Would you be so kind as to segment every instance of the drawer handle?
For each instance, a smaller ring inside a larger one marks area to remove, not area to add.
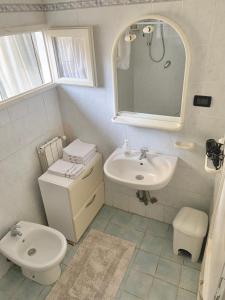
[[[86,208],[87,208],[95,201],[96,195],[96,193],[91,200],[85,207]]]
[[[85,175],[82,179],[82,180],[88,178],[92,173],[94,169],[94,167],[92,167],[88,173],[88,174]]]

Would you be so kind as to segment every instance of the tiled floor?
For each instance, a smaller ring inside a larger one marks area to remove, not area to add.
[[[196,295],[200,265],[199,263],[193,263],[187,258],[173,255],[172,248],[172,228],[170,225],[119,210],[108,206],[104,206],[92,223],[89,228],[93,228],[131,241],[136,244],[136,249],[129,267],[121,284],[115,300],[196,300]],[[8,272],[0,281],[0,300],[40,300],[45,298],[51,289],[51,286],[45,287],[25,278],[18,267],[14,266]],[[66,255],[62,263],[63,272],[76,252],[79,245],[73,247],[69,245]]]

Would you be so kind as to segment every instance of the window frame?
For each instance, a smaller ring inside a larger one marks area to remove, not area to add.
[[[52,71],[53,77],[53,82],[60,84],[66,84],[82,86],[93,87],[97,86],[96,66],[95,57],[94,43],[93,36],[93,26],[88,26],[86,27],[59,27],[51,28],[45,31],[47,41],[47,45],[50,59],[50,67]],[[82,79],[59,77],[58,71],[56,54],[54,48],[52,38],[61,36],[75,37],[81,37],[85,39],[85,55],[87,59],[87,72],[88,74],[87,79]]]
[[[51,82],[43,84],[34,88],[5,99],[0,101],[0,105],[1,109],[9,106],[13,102],[17,102],[31,97],[53,88],[60,84],[66,84],[80,86],[93,87],[97,87],[97,77],[95,56],[95,52],[93,34],[93,26],[79,27],[58,27],[48,28],[45,23],[39,25],[19,27],[6,27],[0,30],[0,36],[6,36],[27,33],[42,32],[43,36],[50,73],[51,78]],[[56,64],[56,60],[55,53],[53,48],[52,37],[53,32],[60,33],[59,36],[64,31],[72,32],[74,30],[86,30],[86,41],[88,46],[86,51],[89,51],[90,59],[89,58],[90,66],[87,68],[91,70],[90,77],[86,80],[79,80],[71,78],[59,78]]]
[[[40,93],[55,87],[56,85],[54,81],[53,75],[51,67],[51,63],[49,55],[47,42],[46,39],[45,30],[42,28],[46,27],[43,25],[41,26],[32,26],[28,28],[26,27],[10,28],[6,28],[2,31],[0,31],[0,37],[13,35],[30,33],[31,34],[35,32],[41,32],[43,35],[43,39],[46,51],[46,54],[48,62],[51,80],[50,82],[46,83],[44,83],[38,86],[8,98],[0,100],[0,107],[6,106],[13,101],[17,101],[34,96]],[[39,64],[39,62],[37,59],[37,64]]]

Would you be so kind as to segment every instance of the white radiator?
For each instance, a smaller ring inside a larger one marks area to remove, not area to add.
[[[60,158],[62,158],[63,152],[63,143],[65,142],[66,138],[67,137],[54,137],[54,138],[42,145],[38,147],[37,146],[37,150],[41,166],[43,172],[47,171],[48,167],[50,166],[56,161]]]

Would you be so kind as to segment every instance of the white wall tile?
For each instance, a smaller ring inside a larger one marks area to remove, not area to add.
[[[165,223],[169,223],[171,224],[179,211],[178,209],[172,207],[166,206],[165,205],[163,209],[164,217],[164,221]]]
[[[16,151],[17,147],[18,147],[17,142],[16,136],[11,123],[7,123],[5,126],[1,127],[0,128],[0,139],[1,143],[0,152],[0,160],[4,159],[6,157],[15,151]]]
[[[127,210],[132,213],[134,213],[142,216],[146,216],[147,212],[147,206],[146,206],[141,202],[140,202],[138,198],[134,196],[133,197],[129,196],[128,201],[128,208]]]
[[[38,24],[43,24],[47,21],[46,20],[44,12],[35,12],[25,13],[27,12],[21,13],[14,13],[10,12],[12,13],[3,13],[1,14],[0,23],[0,27],[7,27],[16,26],[14,27],[22,26],[26,26]],[[37,0],[31,0],[33,1],[27,0],[19,0],[21,1],[17,1],[17,3],[39,3],[43,1]],[[8,1],[1,0],[0,3],[14,4],[16,2],[13,0],[6,0]]]
[[[2,109],[4,110],[0,110],[0,127],[4,126],[5,125],[10,122],[9,114],[8,113],[7,109]]]
[[[106,192],[108,191],[105,191],[105,204],[111,206],[113,206],[113,201],[112,197],[109,196],[111,195]]]
[[[181,24],[185,26],[185,30],[188,35],[189,39],[195,43],[206,43],[209,41],[209,37],[212,33],[212,25],[215,17],[216,1],[214,0],[199,0],[197,1],[193,0],[183,1],[183,19]]]
[[[45,93],[43,95],[44,102],[47,119],[48,125],[49,130],[53,130],[56,129],[59,131],[61,131],[60,134],[62,134],[61,128],[61,115],[58,102],[58,95],[56,89],[52,89],[50,90],[49,90]]]
[[[127,212],[129,205],[129,197],[126,195],[116,192],[114,193],[110,193],[111,201],[112,199],[113,206],[123,210],[126,210]]]
[[[104,178],[106,189],[109,193],[112,192],[112,193],[117,192],[122,194],[126,194],[128,196],[135,197],[136,193],[136,190],[129,188],[124,185],[116,183],[112,181],[105,176],[105,180]]]
[[[147,208],[146,215],[147,217],[161,221],[164,221],[164,206],[159,203],[153,203],[155,204],[149,203],[147,207],[145,208]]]
[[[209,184],[211,183],[206,181],[205,177],[203,177],[201,173],[196,171],[191,167],[187,165],[186,167],[177,167],[174,175],[168,186],[171,188],[178,188],[183,190],[184,191],[189,191],[193,193],[196,193],[204,195],[208,195],[212,190],[212,185]]]
[[[27,101],[21,101],[19,102],[14,104],[8,108],[8,111],[11,121],[16,121],[16,120],[24,118],[28,113],[28,105]]]
[[[4,111],[0,111],[0,137],[1,141],[0,154],[0,189],[1,193],[0,202],[0,238],[6,233],[13,224],[21,220],[25,220],[40,223],[46,223],[45,216],[37,179],[41,174],[41,170],[36,148],[40,144],[53,136],[53,134],[58,135],[63,134],[62,122],[58,104],[58,100],[56,91],[50,91],[20,102],[16,104],[12,102],[10,107]],[[0,256],[0,270],[7,270],[4,260]],[[9,111],[10,118],[6,116]],[[0,278],[2,274],[5,272],[0,272]],[[45,107],[44,100],[47,104]]]

